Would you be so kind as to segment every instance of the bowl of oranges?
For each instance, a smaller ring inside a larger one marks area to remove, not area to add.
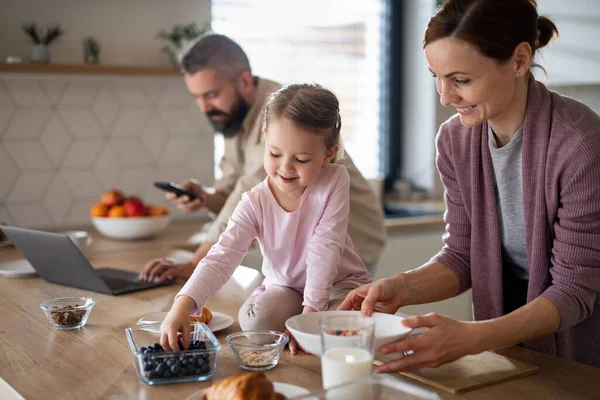
[[[125,240],[131,240],[149,238],[157,235],[165,231],[170,222],[170,217],[168,209],[163,205],[153,205],[145,204],[142,200],[135,196],[126,197],[123,192],[116,189],[112,189],[103,193],[101,201],[90,208],[90,213],[92,222],[96,229],[104,236],[112,239]]]

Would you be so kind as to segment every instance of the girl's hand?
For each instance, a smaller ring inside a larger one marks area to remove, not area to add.
[[[291,334],[287,328],[284,332],[289,338],[288,346],[292,355],[296,355],[297,354],[297,350],[299,349],[307,354],[311,354],[305,350],[298,344],[296,340]],[[312,312],[316,312],[316,310],[308,306],[304,306],[302,314],[304,314]]]
[[[338,308],[338,310],[361,310],[362,314],[369,317],[374,312],[381,312],[391,314],[395,313],[399,308],[405,305],[403,298],[402,275],[397,275],[392,277],[379,280],[352,290]]]
[[[423,316],[409,317],[402,321],[404,325],[414,329],[423,327],[427,328],[426,333],[386,345],[381,348],[383,354],[412,352],[403,357],[388,362],[376,368],[376,373],[386,373],[416,370],[425,367],[436,367],[456,360],[466,355],[478,353],[477,347],[480,335],[478,325],[471,322],[463,322],[438,314],[433,313]]]
[[[187,349],[190,338],[190,323],[189,316],[195,305],[195,301],[191,297],[183,295],[176,298],[172,308],[168,313],[161,325],[161,332],[160,343],[166,352],[179,352],[178,333],[181,332],[181,336],[183,348]]]

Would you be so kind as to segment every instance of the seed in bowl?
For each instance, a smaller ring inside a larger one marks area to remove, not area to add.
[[[77,304],[71,304],[61,307],[51,307],[54,309],[60,309],[60,311],[51,311],[50,313],[51,317],[55,324],[63,326],[70,326],[79,324],[82,320],[85,315],[86,310],[76,310]]]
[[[239,350],[238,354],[242,362],[247,365],[252,366],[263,366],[272,365],[274,357],[276,357],[279,352],[279,349],[274,349],[266,351],[244,350]]]

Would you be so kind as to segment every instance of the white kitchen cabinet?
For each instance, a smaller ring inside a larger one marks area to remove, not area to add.
[[[379,260],[374,278],[378,279],[413,269],[425,263],[442,248],[442,236],[444,227],[422,229],[418,228],[408,229],[398,232],[390,232],[388,242]],[[452,317],[461,320],[472,320],[472,303],[471,290],[457,297],[434,303],[404,307],[399,310],[405,314],[420,315],[434,312]]]

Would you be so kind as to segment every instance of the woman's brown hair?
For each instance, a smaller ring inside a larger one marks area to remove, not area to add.
[[[558,36],[558,30],[554,23],[546,17],[538,16],[536,0],[448,0],[440,6],[435,14],[430,20],[424,38],[423,47],[439,39],[447,37],[453,37],[469,43],[476,47],[481,54],[501,62],[505,62],[511,57],[516,46],[523,42],[527,42],[532,47],[532,57],[537,50],[545,46],[554,36]]]
[[[339,112],[339,102],[334,93],[317,84],[292,84],[272,94],[264,110],[263,126],[266,132],[269,123],[274,118],[284,118],[317,134],[324,134],[326,147],[329,148],[340,143],[341,118]]]

